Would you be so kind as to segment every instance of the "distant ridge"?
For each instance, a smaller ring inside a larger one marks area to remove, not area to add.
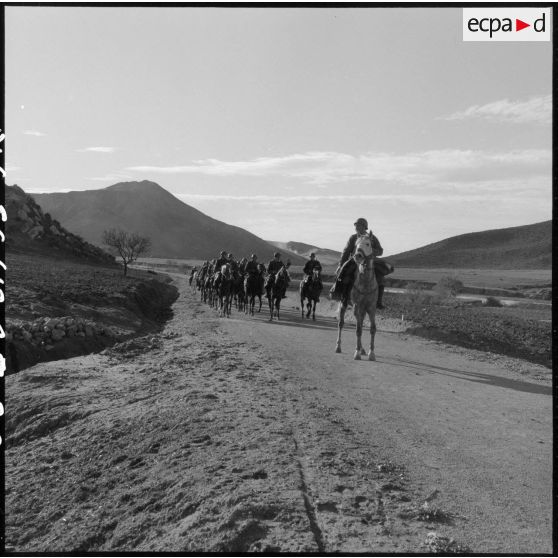
[[[271,241],[267,241],[280,249],[286,250],[285,249],[304,257],[305,259],[309,259],[311,253],[315,253],[317,259],[323,264],[327,265],[338,264],[342,253],[326,248],[321,248],[311,245],[299,242],[289,241],[290,242]]]
[[[69,229],[82,236],[91,243],[101,246],[103,230],[116,227],[150,237],[152,242],[150,257],[211,259],[218,256],[221,250],[231,252],[238,259],[256,252],[260,262],[270,261],[276,248],[257,236],[241,228],[227,224],[212,218],[184,203],[156,183],[146,180],[139,182],[126,182],[115,184],[104,189],[33,195],[39,204]],[[304,259],[294,254],[287,254],[293,264],[302,264]]]
[[[443,268],[516,269],[548,269],[552,267],[552,221],[545,221],[536,224],[464,234],[446,239],[423,247],[387,257],[398,267],[427,268]]]

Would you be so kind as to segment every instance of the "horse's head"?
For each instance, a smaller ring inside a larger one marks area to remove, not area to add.
[[[227,263],[227,264],[222,265],[220,270],[222,275],[226,277],[229,277],[230,275],[230,264]]]
[[[369,268],[371,263],[373,259],[373,252],[372,233],[370,232],[366,234],[358,236],[355,245],[355,252],[353,257],[357,263],[362,269]]]

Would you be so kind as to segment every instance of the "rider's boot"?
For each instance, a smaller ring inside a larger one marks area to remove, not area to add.
[[[384,289],[385,289],[384,285],[380,285],[378,289],[378,297],[376,307],[379,309],[384,309],[385,307],[383,304],[383,299]]]

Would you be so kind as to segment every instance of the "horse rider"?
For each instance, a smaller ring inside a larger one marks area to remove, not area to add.
[[[363,236],[367,234],[368,224],[367,220],[361,217],[356,220],[354,224],[356,233],[350,236],[344,249],[336,271],[340,280],[348,283],[351,275],[351,270],[352,266],[348,264],[354,254],[356,243],[359,236]],[[374,271],[378,287],[377,309],[381,309],[385,308],[383,304],[383,297],[385,286],[385,273],[379,272],[377,265],[374,265]],[[377,237],[372,234],[372,244],[374,257],[383,255],[383,249]],[[345,295],[352,287],[352,283],[346,285]]]
[[[221,251],[220,254],[219,258],[215,261],[215,268],[214,266],[215,271],[220,271],[223,265],[225,265],[228,263],[227,254],[225,251]]]
[[[277,253],[274,253],[274,259],[269,261],[266,272],[271,275],[271,274],[275,275],[284,265],[282,261],[281,260],[281,255],[279,252],[275,252]]]
[[[266,270],[269,276],[267,283],[265,287],[269,298],[272,285],[271,276],[275,277],[275,276],[284,266],[287,271],[288,284],[290,281],[290,276],[288,272],[288,267],[291,265],[289,260],[286,265],[281,261],[281,253],[277,252],[274,255],[274,259],[269,262]],[[286,296],[282,297],[286,299]]]
[[[305,284],[309,282],[312,275],[315,269],[321,272],[322,270],[322,266],[320,262],[316,258],[315,253],[312,252],[310,255],[310,259],[305,264],[302,272],[306,275],[304,279]],[[319,280],[319,284],[320,288],[324,288],[320,276]]]
[[[189,284],[192,285],[193,278],[195,273],[196,273],[197,269],[197,268],[195,265],[191,270],[191,272],[189,278]]]
[[[257,256],[254,254],[252,254],[250,259],[246,264],[245,268],[245,272],[249,275],[257,275],[259,271],[258,267],[259,265],[257,261]]]
[[[237,261],[234,258],[232,253],[228,253],[227,258],[227,260],[230,265],[231,272],[234,274],[237,274],[239,270],[239,265]]]

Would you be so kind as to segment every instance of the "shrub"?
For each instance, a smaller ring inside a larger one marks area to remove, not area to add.
[[[494,307],[501,307],[503,306],[500,300],[492,296],[488,296],[483,302],[483,306]]]
[[[434,291],[438,293],[443,296],[450,296],[454,297],[463,290],[464,285],[457,277],[453,276],[443,276],[434,287]]]
[[[406,302],[412,305],[421,306],[427,306],[435,304],[440,304],[440,298],[438,294],[427,290],[425,286],[419,283],[407,283],[407,292],[404,296]]]

